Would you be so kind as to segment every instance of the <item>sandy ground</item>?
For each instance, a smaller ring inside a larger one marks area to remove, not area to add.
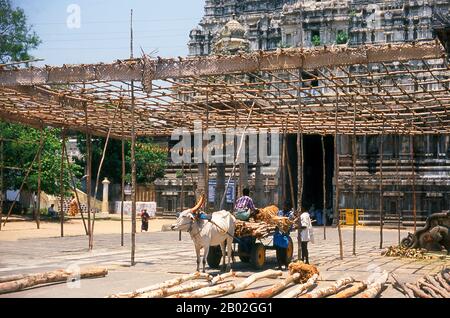
[[[0,232],[0,241],[14,241],[22,239],[41,238],[59,237],[61,233],[61,228],[60,223],[56,221],[52,222],[45,221],[41,221],[40,229],[37,229],[36,224],[32,221],[22,221],[20,222],[13,222],[7,223],[5,228],[2,223],[2,228]],[[94,234],[120,234],[121,228],[120,220],[96,220],[94,227]],[[64,236],[76,236],[85,235],[85,232],[82,220],[74,219],[65,221],[64,226]],[[172,219],[152,219],[149,223],[149,232],[159,232],[164,224],[170,224],[175,221]],[[131,233],[131,220],[124,220],[124,233]],[[139,219],[137,222],[137,231],[140,232],[141,223]]]

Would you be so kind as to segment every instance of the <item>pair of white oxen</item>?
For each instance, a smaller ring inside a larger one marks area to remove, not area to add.
[[[200,263],[200,251],[203,247],[204,252],[203,257],[203,272],[205,272],[205,266],[209,251],[209,247],[220,245],[223,258],[223,267],[225,267],[226,260],[225,257],[228,256],[228,262],[226,266],[226,272],[231,269],[232,248],[233,238],[235,230],[236,219],[230,212],[223,210],[212,213],[212,217],[211,220],[199,219],[197,212],[204,203],[204,196],[202,195],[198,203],[192,208],[181,212],[177,219],[176,223],[171,225],[171,229],[175,231],[183,231],[189,233],[194,243],[197,259],[197,271],[199,271]]]

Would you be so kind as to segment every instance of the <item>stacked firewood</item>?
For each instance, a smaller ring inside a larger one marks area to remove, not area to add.
[[[252,236],[260,239],[268,236],[274,233],[277,227],[282,233],[288,233],[290,230],[295,229],[295,222],[286,217],[282,217],[278,216],[278,208],[275,206],[268,206],[268,207],[259,209],[259,211],[254,217],[252,222],[246,222],[238,220],[236,221],[236,225],[235,236],[238,237]]]
[[[382,253],[383,256],[398,257],[410,258],[419,259],[430,259],[433,257],[425,254],[428,250],[422,249],[406,248],[401,246],[390,246],[384,251]]]
[[[404,294],[409,298],[450,298],[450,268],[444,268],[439,272],[434,275],[426,275],[420,279],[414,284],[410,283],[402,283],[396,275],[392,273],[392,276],[395,282],[394,287],[396,288]]]
[[[236,221],[235,236],[240,237],[252,236],[258,238],[263,238],[268,236],[273,233],[274,233],[276,226],[270,225],[266,223],[261,222],[255,223],[257,222],[246,222],[238,220]]]

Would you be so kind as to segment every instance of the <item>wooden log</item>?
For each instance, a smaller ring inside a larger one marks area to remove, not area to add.
[[[364,282],[360,282],[352,285],[352,287],[347,288],[339,292],[331,298],[349,298],[363,291],[367,288],[367,284]]]
[[[431,287],[429,286],[431,285],[425,285],[423,283],[421,289],[423,290],[432,296],[432,298],[444,298],[439,294]]]
[[[240,283],[233,282],[222,284],[215,286],[204,288],[198,290],[190,293],[184,293],[176,295],[179,298],[200,298],[210,296],[224,295],[241,291],[245,289],[252,284],[258,280],[268,278],[274,278],[278,277],[282,275],[282,271],[269,270],[263,271],[265,272],[256,273],[250,276],[246,279]]]
[[[71,277],[75,275],[81,279],[86,278],[103,277],[107,275],[108,271],[106,268],[89,268],[85,269],[81,269],[79,274],[72,271],[61,270],[57,270],[49,272],[33,274],[27,276],[21,279],[7,282],[0,284],[0,294],[15,292],[31,287],[43,284],[58,282],[62,282],[66,281]]]
[[[246,298],[268,298],[272,297],[277,294],[286,289],[291,285],[296,282],[300,279],[301,275],[300,273],[294,273],[293,275],[289,275],[282,281],[270,287],[269,288],[259,292],[250,292],[245,295]]]
[[[141,294],[155,290],[161,289],[168,288],[181,284],[187,281],[201,279],[205,279],[209,281],[213,280],[212,276],[206,273],[195,272],[195,273],[188,274],[183,276],[168,280],[162,283],[155,284],[142,288],[136,290],[132,292],[126,293],[120,293],[111,295],[106,298],[132,298],[136,297]]]
[[[441,296],[445,298],[450,298],[450,296],[443,288],[438,285],[438,287],[436,286],[427,279],[427,276],[426,276],[418,282],[420,285],[425,286],[431,289],[436,293]]]
[[[295,287],[295,289],[281,296],[281,298],[296,298],[300,295],[306,290],[310,289],[311,287],[315,285],[318,278],[318,274],[314,274],[311,278],[309,278],[307,282],[299,285]]]
[[[447,290],[447,292],[450,292],[450,286],[446,281],[442,275],[442,273],[438,273],[435,277],[437,281],[441,284],[441,286]]]
[[[209,282],[190,282],[184,285],[175,286],[171,288],[164,288],[141,294],[136,298],[160,298],[167,297],[178,294],[190,292],[204,288],[214,286],[223,282],[228,278],[237,276],[242,274],[240,273],[235,273],[231,271],[215,277]],[[175,298],[175,296],[169,298]]]
[[[29,275],[23,274],[20,274],[16,275],[12,275],[0,277],[0,283],[8,282],[17,280],[22,279],[28,276]]]
[[[440,294],[446,298],[450,298],[450,293],[447,292],[446,288],[443,288],[440,284],[438,280],[434,277],[430,275],[426,275],[425,277],[425,281],[426,280],[432,284],[438,291],[439,289]]]
[[[348,285],[354,282],[354,278],[350,277],[345,278],[341,279],[338,280],[331,286],[315,290],[310,293],[305,294],[299,297],[300,298],[321,298],[329,296],[337,293]]]
[[[427,294],[427,293],[423,291],[415,285],[414,285],[410,283],[406,283],[405,286],[413,291],[416,296],[422,298],[431,298],[433,297]]]
[[[404,283],[403,283],[399,280],[398,276],[393,273],[392,272],[391,276],[394,280],[396,285],[401,289],[399,290],[409,298],[415,298],[414,294],[411,290],[406,287]]]
[[[386,272],[381,276],[374,282],[368,286],[367,290],[357,296],[360,298],[375,298],[380,294],[384,287],[387,281],[388,277],[388,273]]]

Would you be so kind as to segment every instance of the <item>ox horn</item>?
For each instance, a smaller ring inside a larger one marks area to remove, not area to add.
[[[205,196],[206,195],[202,194],[199,199],[199,200],[195,206],[191,209],[192,213],[196,213],[199,208],[200,210],[200,208],[203,204],[205,200]]]

